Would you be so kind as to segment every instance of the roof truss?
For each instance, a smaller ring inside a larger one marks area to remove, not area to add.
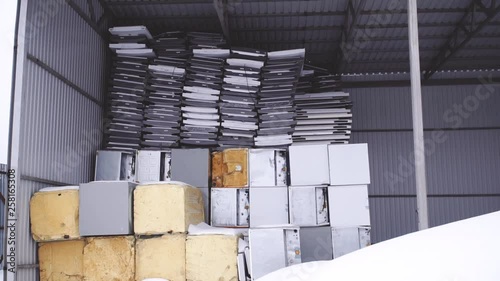
[[[453,31],[449,36],[446,42],[439,50],[438,54],[432,59],[430,67],[425,72],[424,79],[428,79],[446,63],[452,57],[461,49],[486,25],[500,12],[500,1],[492,0],[472,0],[466,12]]]

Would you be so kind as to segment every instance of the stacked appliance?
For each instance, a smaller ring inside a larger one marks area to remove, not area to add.
[[[220,121],[220,117],[218,107],[219,98],[223,80],[223,67],[226,59],[229,55],[229,50],[224,48],[225,42],[222,36],[218,34],[204,33],[188,33],[190,49],[192,49],[193,55],[188,62],[187,75],[182,95],[182,123],[181,142],[183,146],[210,147],[217,146],[217,138],[219,133]]]
[[[143,26],[129,26],[125,27],[120,27],[110,28],[111,38],[111,42],[109,46],[114,52],[111,79],[109,86],[109,103],[108,118],[110,119],[108,131],[106,133],[106,149],[129,150],[139,149],[141,145],[141,138],[143,123],[144,103],[146,95],[146,82],[148,78],[148,70],[149,59],[155,56],[153,50],[147,47],[152,37],[147,28]]]
[[[350,145],[336,144],[319,144],[297,145],[293,144],[289,149],[291,187],[289,187],[289,211],[291,224],[300,226],[302,260],[307,262],[321,260],[330,260],[370,245],[370,216],[368,196],[368,186],[370,178],[367,144],[354,144]]]
[[[278,146],[284,146],[292,144],[292,134],[296,123],[295,118],[294,96],[298,82],[303,66],[305,54],[305,49],[296,49],[292,50],[278,51],[268,53],[268,59],[265,66],[263,67],[262,84],[257,104],[259,120],[257,135],[255,138],[255,146],[259,147]]]
[[[299,90],[295,97],[297,118],[297,123],[293,137],[293,143],[303,143],[316,144],[323,143],[327,144],[342,143],[348,143],[350,138],[352,119],[352,114],[351,110],[352,104],[348,93],[341,91],[340,77],[329,74],[325,69],[313,68],[304,71],[299,83]]]
[[[252,147],[254,144],[254,138],[258,122],[257,113],[255,107],[259,90],[261,85],[261,70],[266,60],[266,53],[258,50],[245,48],[232,48],[230,57],[226,60],[223,90],[221,94],[220,111],[222,121],[221,128],[221,134],[218,140],[219,147]]]
[[[145,149],[160,150],[173,147],[178,147],[180,140],[180,132],[181,112],[180,108],[182,91],[184,84],[186,63],[190,53],[186,48],[186,40],[184,34],[180,32],[172,32],[163,34],[152,40],[151,45],[158,57],[152,60],[148,68],[150,76],[149,82],[147,87],[148,91],[147,101],[145,109],[143,136],[143,140],[142,144]]]

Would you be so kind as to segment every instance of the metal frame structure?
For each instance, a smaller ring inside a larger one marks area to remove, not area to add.
[[[230,32],[228,14],[228,0],[214,0],[214,6],[218,16],[223,32],[224,36],[228,39],[229,44],[231,39]]]
[[[352,47],[352,43],[354,31],[359,23],[360,13],[367,1],[359,0],[348,0],[347,7],[345,12],[344,25],[342,28],[340,39],[340,44],[335,55],[335,60],[334,69],[336,73],[341,73],[343,66],[345,62],[351,60],[350,54]]]
[[[465,13],[453,32],[449,35],[445,44],[440,48],[439,52],[432,60],[430,68],[425,71],[424,79],[428,79],[448,61],[462,48],[488,23],[493,24],[490,22],[500,11],[500,1],[492,0],[473,0]]]

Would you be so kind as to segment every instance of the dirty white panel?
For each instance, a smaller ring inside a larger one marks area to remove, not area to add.
[[[333,252],[334,258],[337,258],[360,249],[361,249],[370,245],[370,227],[351,227],[347,228],[332,228],[332,234]]]
[[[262,149],[251,149],[249,152],[250,186],[254,187],[277,186],[287,186],[287,167],[286,150]]]
[[[211,207],[211,226],[230,227],[244,227],[249,225],[249,213],[250,211],[249,192],[248,188],[238,189],[240,188],[212,188],[210,201]]]
[[[250,186],[274,186],[275,180],[275,165],[274,150],[266,149],[252,149],[249,151],[250,171]]]
[[[137,180],[141,183],[149,182],[168,181],[170,180],[170,169],[171,159],[170,152],[164,151],[158,151],[142,150],[137,152]]]
[[[96,163],[95,180],[98,181],[118,181],[122,180],[129,181],[135,181],[136,177],[135,171],[135,167],[136,163],[134,154],[129,152],[99,150],[101,151],[97,151]]]
[[[257,228],[249,230],[250,261],[250,273],[253,280],[257,279],[269,273],[285,267],[301,263],[300,239],[299,230],[298,228]]]
[[[303,226],[309,226],[328,225],[329,221],[328,210],[328,198],[327,191],[328,187],[324,186],[291,186],[289,189],[289,209],[290,223],[294,225]]]

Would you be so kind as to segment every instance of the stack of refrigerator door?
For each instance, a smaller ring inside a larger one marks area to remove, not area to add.
[[[105,143],[107,149],[130,150],[140,149],[144,115],[144,104],[146,97],[147,89],[148,71],[147,71],[150,60],[156,56],[153,50],[148,46],[152,36],[146,27],[142,26],[132,26],[130,27],[116,27],[110,29],[111,35],[109,47],[114,52],[113,57],[113,62],[109,84],[109,100],[107,116],[109,123],[109,127],[106,133]]]
[[[214,151],[207,149],[173,149],[169,151],[141,150],[135,153],[124,151],[97,151],[96,180],[121,180],[141,182],[180,181],[201,188],[204,197],[206,222],[214,227],[235,228],[243,231],[246,244],[240,251],[239,261],[244,276],[254,279],[281,268],[303,262],[333,259],[362,248],[370,244],[370,218],[368,198],[368,186],[370,179],[367,144],[326,145],[293,145],[288,149],[258,149],[236,148]]]
[[[147,87],[148,91],[144,113],[144,118],[143,139],[141,147],[151,150],[159,150],[179,146],[180,138],[181,108],[181,99],[186,73],[186,63],[191,51],[186,51],[186,42],[185,35],[181,32],[172,32],[161,35],[155,38],[150,44],[157,55],[151,62],[148,69],[150,75]]]
[[[212,153],[211,223],[212,226],[245,229],[245,239],[250,247],[241,250],[242,257],[239,262],[242,268],[248,268],[242,275],[254,280],[278,269],[295,264],[300,263],[300,236],[298,227],[289,225],[288,212],[288,186],[287,149],[249,149],[239,148],[237,149],[227,149]]]
[[[305,262],[323,260],[330,260],[336,258],[367,246],[370,244],[370,217],[368,197],[368,185],[370,181],[370,176],[368,158],[368,149],[366,144],[333,145],[322,145],[292,145],[289,149],[291,186],[289,188],[289,206],[290,224],[300,226],[302,261]]]
[[[185,147],[213,147],[217,146],[217,138],[219,134],[220,126],[220,117],[218,106],[223,80],[223,70],[226,59],[229,55],[230,51],[224,47],[226,44],[221,34],[202,33],[194,32],[188,34],[189,42],[189,48],[193,51],[193,56],[188,60],[187,75],[182,95],[182,117],[183,121],[181,137],[181,144]]]

